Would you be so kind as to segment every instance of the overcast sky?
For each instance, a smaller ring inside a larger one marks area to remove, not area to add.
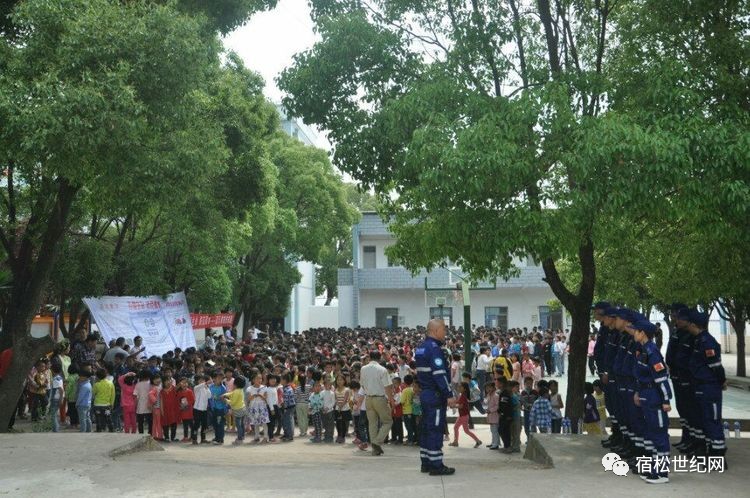
[[[248,67],[260,73],[266,82],[265,91],[266,96],[276,103],[280,103],[281,93],[276,86],[275,79],[283,69],[291,64],[293,55],[312,47],[317,37],[313,32],[313,24],[309,16],[309,9],[306,0],[280,0],[276,8],[270,11],[255,14],[247,24],[237,29],[224,39],[225,46],[239,54]]]

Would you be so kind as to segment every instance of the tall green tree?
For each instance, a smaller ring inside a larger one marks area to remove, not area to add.
[[[640,0],[626,3],[618,30],[622,42],[616,56],[618,88],[612,94],[612,108],[630,114],[641,126],[665,130],[683,144],[684,155],[690,160],[684,166],[669,171],[673,184],[662,201],[673,213],[665,220],[667,240],[685,240],[669,248],[681,267],[680,276],[672,275],[678,289],[683,278],[689,301],[715,302],[721,315],[731,323],[737,335],[738,375],[745,375],[745,324],[749,317],[750,301],[747,272],[750,259],[750,61],[750,1],[740,0],[659,2],[655,0]]]
[[[206,36],[207,27],[200,19],[175,11],[172,3],[54,0],[27,0],[17,5],[12,18],[13,34],[4,28],[0,42],[3,65],[0,80],[0,162],[4,167],[2,212],[0,239],[13,280],[3,318],[0,344],[14,348],[13,360],[0,388],[0,432],[5,430],[33,358],[51,349],[51,338],[34,339],[30,334],[31,320],[39,309],[67,230],[80,204],[92,199],[120,199],[125,209],[149,198],[179,198],[185,189],[222,169],[225,153],[220,125],[210,120],[209,90],[214,84],[219,66],[220,44],[216,36]]]
[[[607,240],[607,227],[625,214],[646,216],[657,207],[653,195],[665,188],[662,173],[685,158],[679,144],[658,129],[646,129],[625,114],[610,111],[608,97],[611,90],[612,28],[625,2],[573,0],[524,2],[491,0],[462,3],[446,0],[433,2],[314,0],[312,12],[321,40],[310,50],[297,55],[278,83],[289,95],[284,102],[290,111],[327,130],[336,148],[335,164],[378,194],[397,237],[395,253],[408,268],[430,267],[450,258],[476,278],[511,275],[513,256],[532,256],[542,264],[547,284],[572,317],[571,350],[566,413],[575,420],[581,415],[590,311],[596,283],[595,248]],[[557,265],[563,259],[575,265],[579,279],[566,285]]]

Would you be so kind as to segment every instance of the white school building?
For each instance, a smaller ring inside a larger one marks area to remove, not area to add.
[[[424,326],[431,317],[441,316],[455,326],[463,326],[463,309],[460,299],[453,303],[452,295],[446,291],[446,305],[439,306],[442,302],[439,292],[432,293],[428,300],[425,295],[425,283],[430,288],[454,288],[460,279],[448,270],[440,268],[413,276],[404,268],[389,261],[385,253],[386,248],[396,242],[377,213],[364,212],[360,222],[353,227],[353,268],[339,270],[338,291],[338,325],[348,327],[382,327],[387,328]],[[561,311],[551,311],[547,303],[555,298],[549,287],[543,280],[543,269],[530,258],[524,261],[518,260],[519,275],[506,281],[499,278],[494,288],[471,291],[471,323],[477,326],[483,325],[503,328],[543,326],[568,327],[567,319]]]

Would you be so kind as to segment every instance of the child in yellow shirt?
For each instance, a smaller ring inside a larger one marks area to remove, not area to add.
[[[247,414],[247,409],[246,409],[244,388],[246,384],[245,378],[241,376],[233,379],[233,385],[234,389],[230,392],[223,395],[227,400],[234,418],[236,429],[237,427],[237,439],[231,444],[236,445],[241,445],[244,440],[245,427],[244,420]]]

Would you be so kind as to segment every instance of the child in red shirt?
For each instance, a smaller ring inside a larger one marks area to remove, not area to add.
[[[392,420],[393,422],[391,436],[391,440],[392,444],[403,444],[403,409],[400,400],[401,393],[403,390],[403,386],[400,377],[394,377],[393,381],[393,395],[394,403],[392,411]]]
[[[479,447],[483,444],[474,433],[469,429],[468,424],[469,414],[470,410],[468,398],[470,393],[469,383],[465,383],[460,384],[459,390],[460,394],[458,400],[458,417],[454,425],[454,441],[448,445],[451,446],[458,447],[458,437],[459,429],[463,428],[464,432],[470,436],[475,442],[474,449]]]
[[[192,439],[194,431],[193,426],[193,408],[195,401],[195,397],[193,391],[189,388],[187,379],[183,377],[178,380],[178,386],[177,395],[179,406],[179,414],[183,427],[183,437],[182,442],[190,442]],[[188,437],[188,430],[190,431]]]
[[[169,441],[176,442],[176,430],[177,424],[180,419],[180,409],[178,395],[170,377],[164,376],[163,381],[164,386],[161,392],[161,421],[165,442]]]

